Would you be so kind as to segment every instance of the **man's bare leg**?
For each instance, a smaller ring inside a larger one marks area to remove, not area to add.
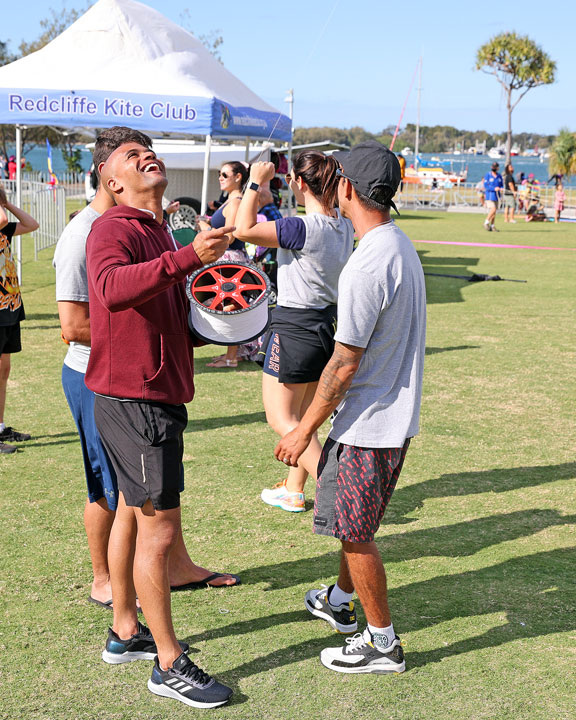
[[[0,423],[4,422],[5,403],[6,401],[7,384],[11,366],[11,358],[10,354],[3,353],[5,354],[0,355]]]
[[[381,557],[375,542],[363,543],[354,543],[342,541],[342,548],[345,558],[349,575],[348,576],[363,608],[368,623],[373,626],[383,628],[391,625],[391,618],[388,604],[386,574]],[[351,587],[348,579],[345,575],[341,580]],[[341,586],[343,590],[348,590]]]
[[[157,647],[159,663],[163,669],[169,668],[182,652],[175,635],[171,615],[170,588],[168,572],[169,556],[176,545],[180,528],[180,508],[165,510],[155,510],[149,499],[142,508],[133,508],[137,524],[136,549],[134,560],[134,582],[145,617]]]
[[[114,610],[113,630],[121,639],[128,640],[137,630],[137,622],[136,595],[133,576],[134,557],[137,525],[135,513],[135,508],[126,506],[123,494],[119,493],[118,504],[116,515],[110,535],[108,549],[108,557]]]
[[[102,602],[108,602],[112,596],[108,558],[108,547],[111,530],[116,512],[109,509],[105,497],[99,500],[94,502],[86,501],[84,512],[84,521],[93,572],[93,580],[91,590],[91,597]]]
[[[186,548],[181,527],[180,525],[176,543],[170,555],[169,564],[169,573],[170,585],[175,587],[205,580],[208,577],[214,572],[194,563],[191,559]],[[223,573],[223,577],[216,578],[210,582],[211,586],[218,587],[235,584],[236,580],[232,575]]]

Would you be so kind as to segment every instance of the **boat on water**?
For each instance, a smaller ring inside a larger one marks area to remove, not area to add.
[[[426,186],[435,187],[448,186],[448,184],[455,185],[466,182],[468,171],[468,165],[464,166],[457,170],[454,167],[454,163],[449,160],[435,160],[427,161],[419,159],[417,167],[411,166],[406,168],[405,173],[404,182],[412,184],[421,184]]]
[[[487,154],[491,159],[500,159],[504,157],[505,155],[505,151],[501,146],[497,146],[490,149]]]

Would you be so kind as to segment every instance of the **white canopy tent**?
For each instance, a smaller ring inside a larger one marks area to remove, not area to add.
[[[125,125],[144,131],[200,135],[205,136],[205,174],[202,196],[202,209],[206,208],[209,159],[212,137],[260,138],[266,140],[291,141],[291,120],[262,100],[231,73],[192,35],[153,9],[135,0],[98,0],[88,11],[59,36],[39,51],[0,68],[0,123],[20,125],[51,125],[69,127],[107,127]],[[21,149],[17,130],[17,165],[19,174]]]

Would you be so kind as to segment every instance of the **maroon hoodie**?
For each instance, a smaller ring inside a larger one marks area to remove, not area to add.
[[[91,351],[85,380],[88,388],[99,394],[117,398],[178,404],[191,401],[194,394],[193,371],[193,346],[188,324],[188,303],[185,291],[185,277],[203,265],[191,244],[183,248],[174,242],[165,222],[160,226],[149,213],[135,208],[118,206],[107,211],[93,223],[86,247],[90,307]]]

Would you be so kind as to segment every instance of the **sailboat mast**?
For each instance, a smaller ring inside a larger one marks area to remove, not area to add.
[[[415,160],[414,165],[416,170],[418,169],[419,143],[420,121],[421,94],[422,84],[422,56],[420,56],[419,61],[419,77],[418,84],[417,107],[417,122],[416,126],[415,147],[414,154],[415,152]]]

